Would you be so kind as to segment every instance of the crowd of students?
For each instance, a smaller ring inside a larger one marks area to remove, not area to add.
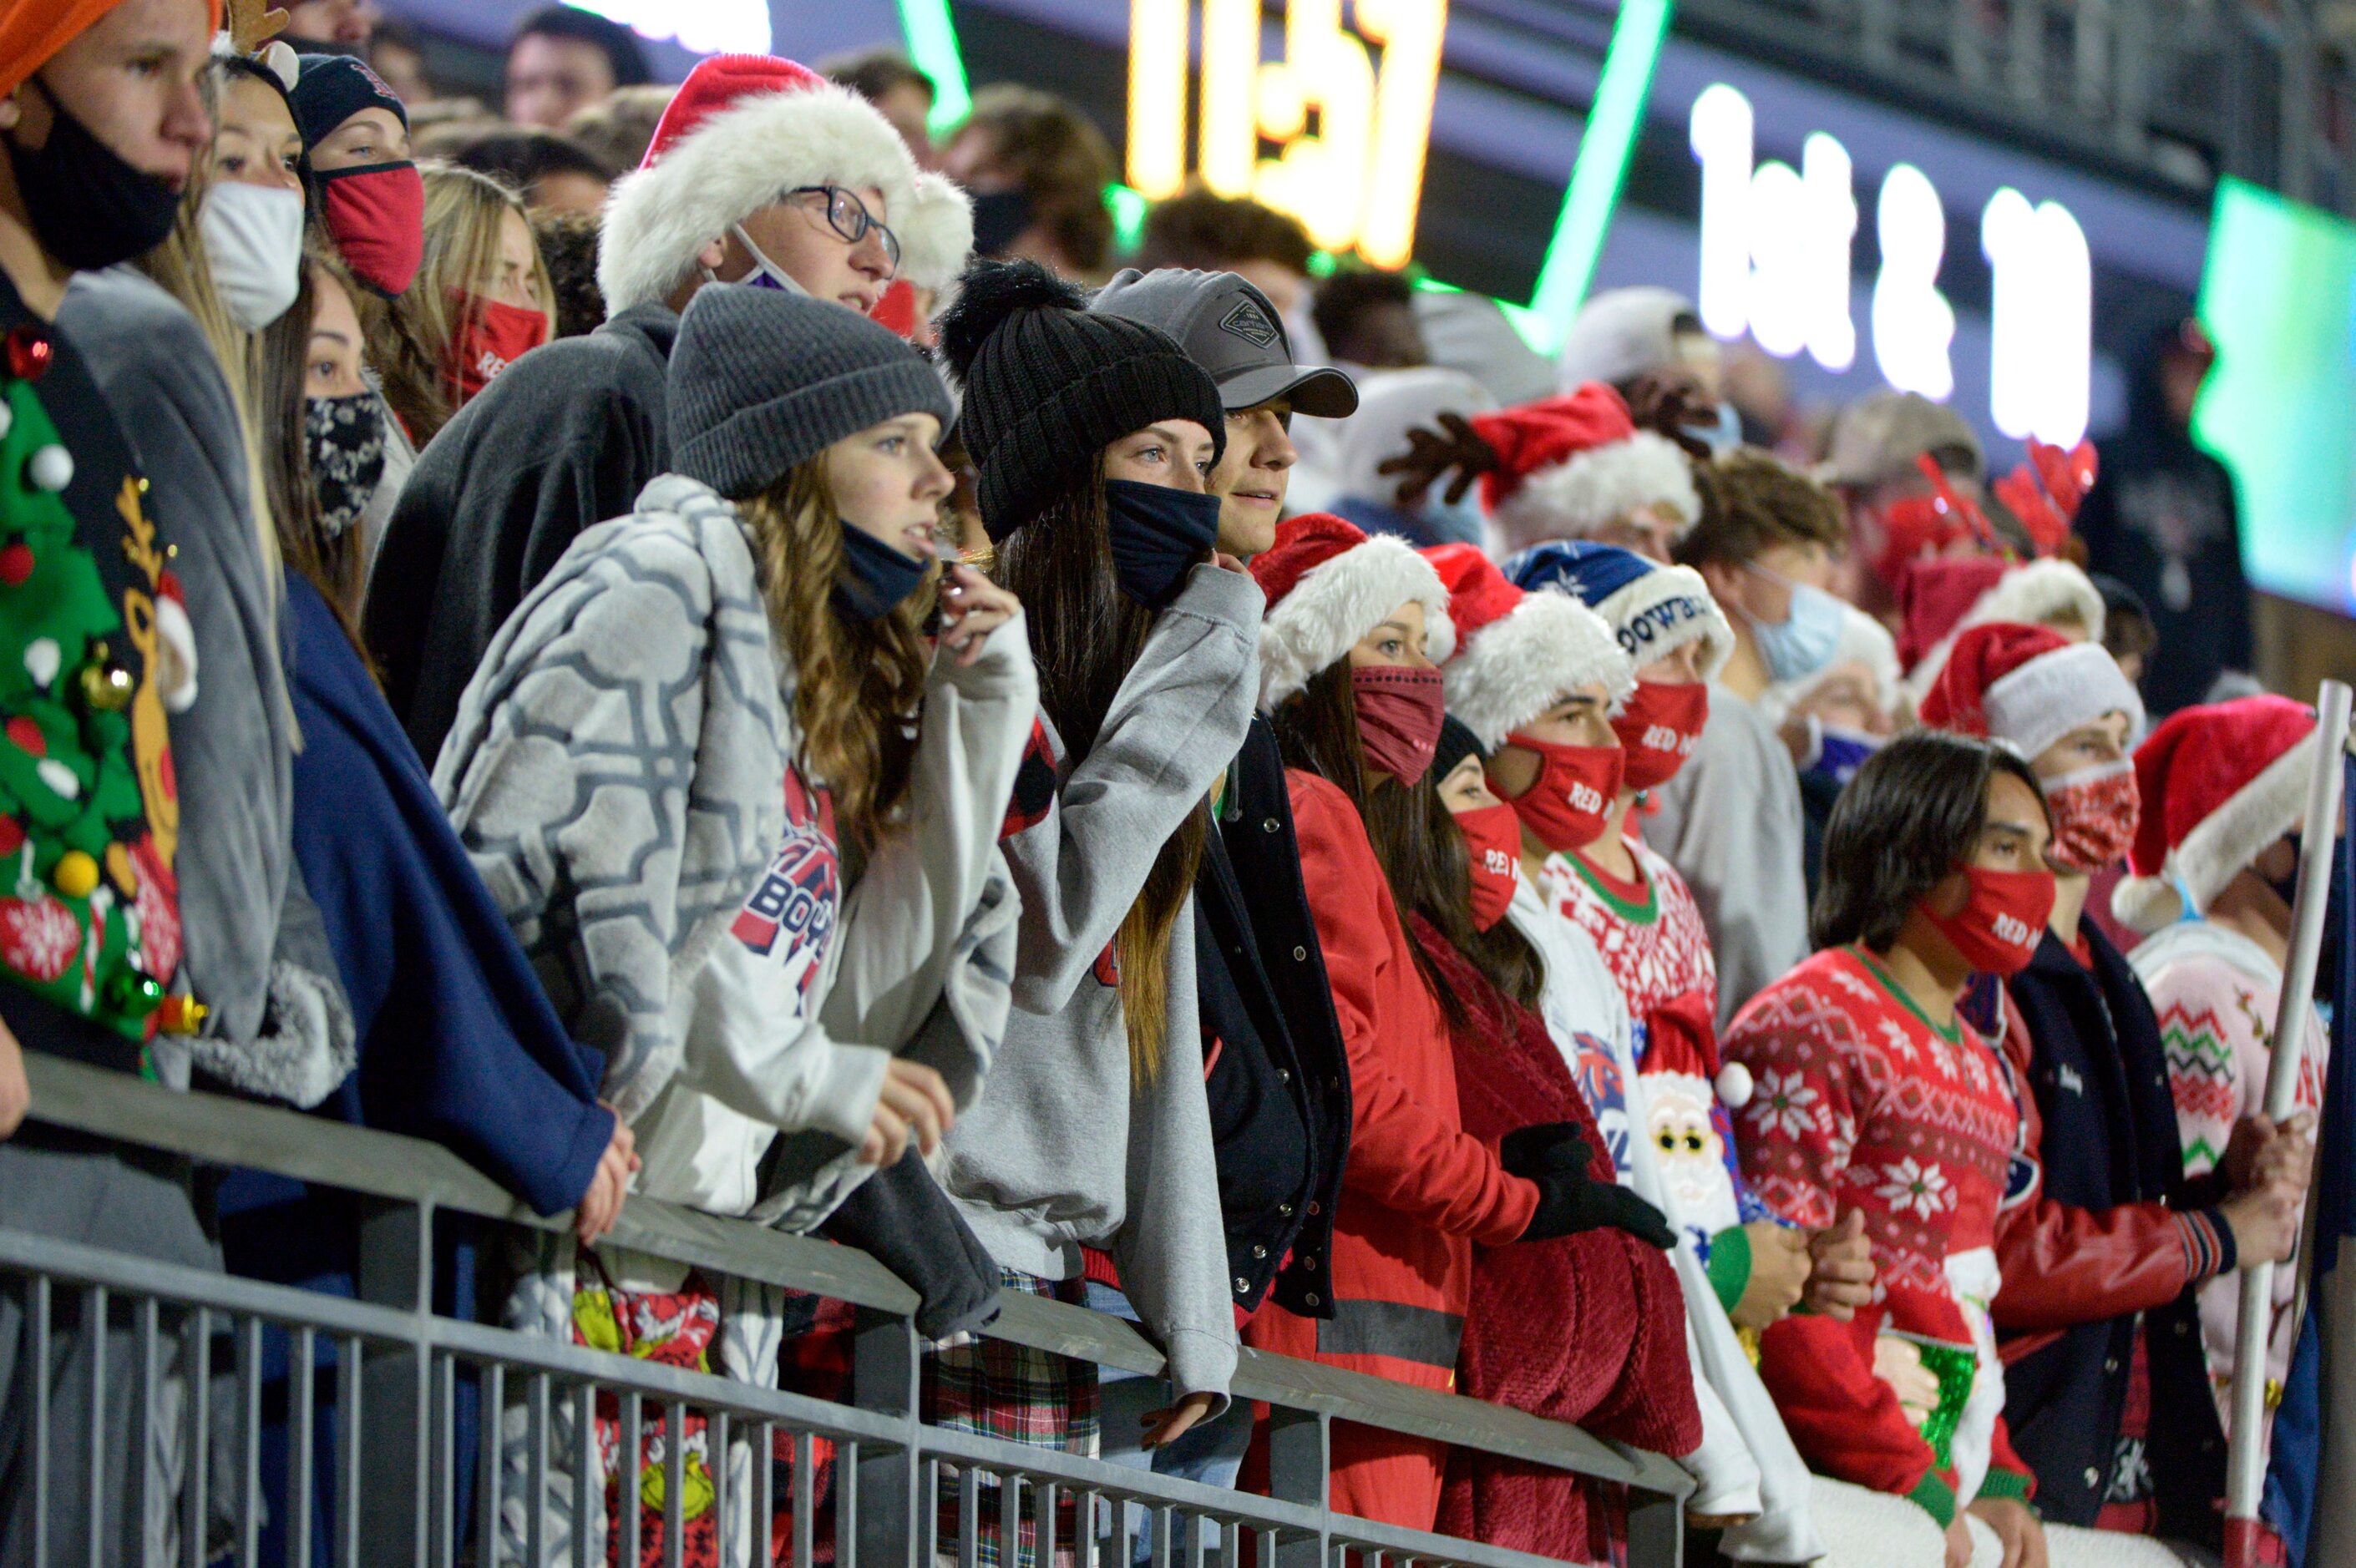
[[[763,1385],[824,1389],[829,1305],[608,1243],[627,1193],[865,1247],[917,1291],[927,1422],[1223,1486],[1266,1484],[1267,1433],[1229,1389],[1243,1345],[1500,1403],[1680,1459],[1704,1550],[1740,1563],[2168,1563],[2218,1540],[2237,1269],[2294,1253],[2320,1061],[2281,1126],[2257,1111],[2281,985],[2314,713],[2263,694],[2147,718],[2132,596],[2072,564],[2091,456],[2051,452],[1991,484],[1971,432],[1936,404],[1890,393],[1847,411],[1816,473],[1744,443],[1690,305],[1663,289],[1599,295],[1536,388],[1494,308],[1351,271],[1312,288],[1305,236],[1272,211],[1194,192],[1157,212],[1141,268],[1097,278],[1110,229],[1059,197],[1103,151],[1054,101],[1001,92],[937,156],[914,71],[723,55],[657,91],[584,19],[530,24],[509,65],[508,113],[543,127],[655,93],[656,118],[585,233],[602,325],[562,336],[532,171],[412,159],[419,111],[353,51],[224,32],[206,0],[0,0],[0,832],[18,874],[0,910],[0,1224],[184,1264],[324,1284],[352,1270],[357,1222],[327,1196],[247,1171],[225,1183],[27,1120],[27,1051],[439,1140],[570,1226],[481,1260],[509,1326]],[[1624,1555],[1625,1499],[1575,1477],[1342,1423],[1331,1437],[1336,1509],[1581,1563]],[[131,1443],[127,1381],[91,1377],[129,1330],[59,1310],[40,1384],[21,1285],[0,1285],[0,1530],[27,1541],[35,1386],[54,1452]],[[634,1455],[601,1411],[588,1518],[514,1412],[485,1413],[512,1477],[504,1535],[654,1560],[663,1538],[615,1541],[621,1487],[664,1485],[663,1434]],[[741,1563],[793,1530],[749,1516],[759,1453],[688,1419],[687,1561]],[[1168,1357],[1148,1380],[974,1336],[1011,1288],[1130,1318]],[[984,1522],[983,1562],[1040,1562],[1036,1491]],[[49,1469],[66,1518],[109,1467]],[[134,1561],[145,1521],[112,1539],[52,1548]]]

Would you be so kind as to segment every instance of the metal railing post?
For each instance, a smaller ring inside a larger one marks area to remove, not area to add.
[[[362,1562],[369,1568],[425,1568],[428,1542],[427,1509],[430,1493],[430,1360],[420,1345],[378,1352],[367,1360],[361,1381],[366,1420],[359,1526]],[[432,1205],[363,1199],[359,1232],[358,1296],[360,1300],[416,1313],[421,1322],[432,1310]],[[486,1409],[479,1419],[486,1441],[495,1441],[498,1412]]]
[[[1323,1413],[1271,1406],[1269,1423],[1269,1497],[1318,1509],[1322,1520],[1319,1534],[1312,1540],[1282,1539],[1276,1553],[1277,1568],[1325,1568],[1329,1558],[1331,1440],[1329,1420]]]
[[[920,1424],[920,1349],[911,1318],[861,1307],[855,1314],[851,1403],[858,1408],[904,1420],[908,1442],[896,1451],[862,1444],[855,1460],[857,1518],[837,1517],[837,1535],[854,1534],[861,1568],[914,1568],[921,1509],[933,1508],[935,1499],[920,1494],[921,1467],[915,1450]],[[808,1495],[798,1472],[796,1477],[796,1499]],[[804,1522],[797,1517],[798,1534]]]

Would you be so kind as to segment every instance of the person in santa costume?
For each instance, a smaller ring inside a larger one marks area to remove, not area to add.
[[[1639,1077],[1629,1004],[1590,934],[1538,892],[1547,857],[1590,844],[1607,831],[1617,810],[1625,757],[1612,722],[1635,686],[1632,664],[1603,619],[1573,596],[1554,590],[1525,594],[1480,553],[1460,545],[1426,551],[1450,589],[1450,613],[1460,645],[1442,670],[1450,709],[1487,752],[1486,778],[1516,817],[1507,920],[1539,958],[1539,1013],[1594,1115],[1620,1182],[1664,1211],[1679,1234],[1676,1253],[1704,1440],[1684,1462],[1698,1484],[1687,1509],[1696,1523],[1726,1529],[1725,1551],[1742,1561],[1810,1561],[1824,1550],[1811,1520],[1808,1479],[1736,1337],[1652,1137],[1646,1090]]]
[[[2051,828],[2035,775],[2021,758],[1985,741],[1921,731],[1893,741],[1861,768],[1833,814],[1813,933],[1820,950],[1750,1001],[1726,1034],[1724,1054],[1753,1072],[1756,1087],[1738,1123],[1744,1172],[1769,1207],[1799,1225],[1828,1226],[1843,1210],[1861,1210],[1876,1267],[1876,1300],[1847,1320],[1795,1313],[1762,1335],[1760,1371],[1800,1449],[1817,1471],[1913,1502],[1945,1533],[1950,1568],[1973,1560],[1966,1509],[2006,1541],[2005,1562],[2043,1561],[2041,1529],[2028,1504],[2035,1482],[2010,1445],[2003,1420],[2004,1378],[1987,1311],[2000,1284],[1991,1242],[2020,1117],[1999,1055],[1956,1009],[1973,973],[2016,974],[2032,956],[2053,903],[2053,878],[2042,860]],[[1929,1385],[1903,1393],[1879,1371],[1880,1337],[1911,1340]]]
[[[2039,1477],[2041,1510],[2048,1520],[2217,1545],[2225,1449],[2196,1339],[2198,1290],[2237,1267],[2287,1255],[2297,1211],[2260,1173],[2296,1168],[2305,1150],[2296,1131],[2266,1138],[2247,1117],[2236,1125],[2234,1183],[2220,1169],[2189,1180],[2181,1157],[2160,1023],[2136,972],[2084,912],[2094,874],[2123,859],[2139,827],[2139,790],[2128,747],[2144,717],[2140,699],[2107,651],[2040,627],[1997,622],[1965,630],[1922,708],[1926,725],[1991,739],[2027,757],[2043,786],[2054,832],[2046,854],[2057,880],[2054,912],[2029,964],[2001,985],[2002,1044],[2019,1086],[2024,1129],[1997,1232],[1997,1260],[2006,1283],[1993,1307],[2007,1363],[2007,1416],[2017,1449]]]
[[[1333,1317],[1320,1322],[1269,1303],[1244,1329],[1250,1345],[1437,1390],[1452,1388],[1472,1285],[1473,1247],[1549,1240],[1604,1226],[1659,1234],[1659,1212],[1613,1184],[1592,1180],[1577,1126],[1565,1121],[1516,1129],[1495,1149],[1462,1130],[1450,1032],[1431,958],[1417,953],[1396,895],[1393,869],[1423,837],[1436,801],[1419,785],[1434,755],[1442,717],[1440,681],[1429,654],[1452,646],[1446,595],[1431,566],[1398,539],[1371,539],[1341,518],[1314,514],[1280,525],[1274,547],[1251,565],[1269,604],[1260,635],[1260,708],[1271,716],[1285,762],[1302,871],[1349,1059],[1354,1117],[1332,1249]],[[1337,1511],[1429,1531],[1440,1508],[1444,1443],[1337,1423],[1332,1432],[1331,1504]]]
[[[436,758],[463,690],[503,622],[585,528],[629,513],[645,485],[672,464],[663,374],[687,300],[707,283],[726,282],[807,295],[867,314],[896,276],[932,291],[953,284],[972,248],[969,202],[953,184],[920,170],[893,126],[865,101],[790,60],[762,55],[715,55],[699,62],[666,109],[640,167],[618,182],[600,219],[599,282],[609,316],[597,331],[539,349],[463,409],[419,454],[372,562],[363,627],[392,703],[426,763]]]
[[[2262,1159],[2275,1128],[2261,1113],[2287,950],[2307,782],[2315,762],[2313,709],[2284,698],[2261,696],[2180,710],[2158,727],[2134,754],[2143,814],[2128,854],[2129,875],[2114,894],[2114,913],[2147,936],[2131,956],[2158,1016],[2188,1179],[2222,1171],[2230,1187],[2269,1178],[2280,1201],[2304,1209],[2305,1137],[2319,1101],[2329,1041],[2311,1010],[2296,1082],[2295,1115],[2282,1129],[2300,1138],[2298,1160]],[[2239,1285],[2228,1275],[2211,1280],[2200,1290],[2201,1328],[2220,1414],[2229,1424]],[[2278,1384],[2287,1365],[2296,1269],[2277,1269],[2267,1364],[2269,1385]]]
[[[1703,1431],[1684,1349],[1682,1296],[1674,1266],[1658,1244],[1606,1228],[1547,1243],[1477,1248],[1459,1364],[1461,1393],[1581,1425],[1592,1435],[1670,1455],[1691,1453]],[[1423,840],[1393,859],[1392,871],[1417,950],[1436,970],[1456,1067],[1460,1110],[1468,1134],[1497,1143],[1530,1125],[1561,1121],[1578,1127],[1594,1181],[1613,1182],[1617,1175],[1590,1108],[1537,1010],[1543,971],[1537,952],[1504,916],[1517,876],[1519,818],[1487,787],[1484,749],[1458,720],[1445,720],[1433,764],[1420,787],[1430,794]],[[1612,1488],[1595,1488],[1571,1476],[1460,1449],[1451,1454],[1439,1524],[1443,1532],[1559,1560],[1609,1562],[1624,1553],[1624,1514]]]
[[[1676,869],[1641,841],[1637,811],[1645,795],[1673,777],[1698,740],[1708,719],[1708,685],[1732,651],[1733,634],[1697,573],[1686,567],[1664,567],[1614,546],[1579,541],[1546,543],[1513,557],[1505,571],[1524,590],[1559,589],[1598,611],[1636,668],[1636,684],[1612,723],[1626,761],[1611,822],[1594,841],[1547,856],[1537,878],[1545,901],[1580,925],[1598,947],[1628,1004],[1647,1112],[1646,1132],[1720,1301],[1739,1328],[1762,1329],[1806,1296],[1813,1309],[1844,1312],[1866,1300],[1872,1275],[1865,1243],[1855,1224],[1812,1236],[1774,1220],[1740,1177],[1729,1110],[1748,1100],[1749,1074],[1721,1070],[1716,1040],[1716,972],[1698,908]],[[1831,1255],[1821,1273],[1811,1247]]]

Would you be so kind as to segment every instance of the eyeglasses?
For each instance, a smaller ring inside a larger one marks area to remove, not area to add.
[[[894,230],[873,217],[860,197],[853,191],[832,184],[796,187],[785,193],[787,200],[809,195],[820,195],[826,198],[826,219],[832,231],[851,244],[858,244],[871,230],[879,235],[892,273],[896,275],[901,257],[901,245]]]

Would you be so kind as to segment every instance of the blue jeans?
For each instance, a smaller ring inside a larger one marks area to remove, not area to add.
[[[1147,1452],[1139,1444],[1143,1415],[1174,1403],[1174,1392],[1165,1381],[1108,1367],[1100,1369],[1100,1457],[1109,1463],[1219,1488],[1234,1487],[1253,1433],[1252,1409],[1248,1401],[1233,1402],[1223,1414],[1201,1423],[1167,1447]],[[1152,1562],[1156,1516],[1140,1504],[1128,1504],[1126,1526],[1133,1540],[1132,1561],[1141,1568]],[[1123,1293],[1092,1281],[1087,1283],[1085,1304],[1090,1309],[1133,1323],[1140,1319]],[[1192,1520],[1181,1516],[1172,1545],[1174,1561],[1191,1550]],[[1206,1521],[1205,1550],[1215,1552],[1219,1547],[1218,1525]],[[1102,1549],[1109,1554],[1105,1561],[1119,1563],[1117,1549],[1108,1538]]]

